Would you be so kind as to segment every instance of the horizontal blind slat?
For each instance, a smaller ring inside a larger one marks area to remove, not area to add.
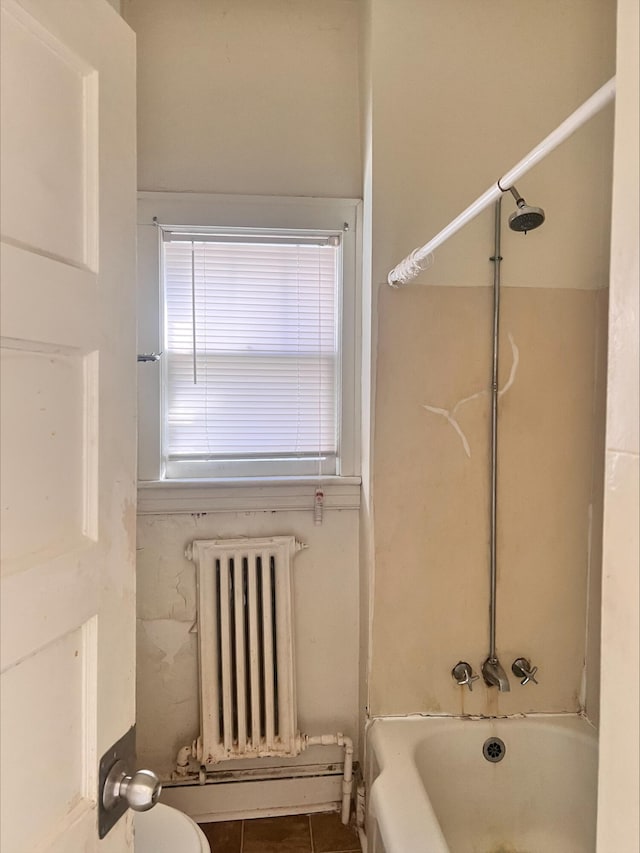
[[[339,249],[333,246],[195,240],[191,242],[167,242],[163,243],[166,311],[166,452],[169,458],[252,458],[274,456],[335,456],[337,449],[338,302],[337,297]],[[195,337],[192,312],[192,284],[195,291]],[[193,381],[194,338],[197,384]]]

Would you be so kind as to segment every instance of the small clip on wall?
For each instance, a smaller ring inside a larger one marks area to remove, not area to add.
[[[314,524],[318,526],[322,525],[323,520],[324,500],[324,491],[320,488],[316,488],[314,499]]]

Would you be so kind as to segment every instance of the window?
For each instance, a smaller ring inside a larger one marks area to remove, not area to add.
[[[251,198],[145,193],[140,202],[140,352],[162,352],[159,361],[140,364],[140,479],[145,480],[183,480],[290,477],[320,478],[357,475],[356,435],[358,427],[356,254],[357,202],[339,200]]]
[[[164,405],[166,476],[185,476],[286,473],[334,474],[338,446],[337,419],[339,314],[337,309],[341,286],[341,235],[300,232],[189,229],[191,233],[161,226],[165,316]]]

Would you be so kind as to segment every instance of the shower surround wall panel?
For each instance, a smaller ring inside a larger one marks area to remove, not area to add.
[[[372,714],[484,714],[579,710],[587,701],[590,717],[598,716],[597,644],[601,565],[602,441],[613,108],[608,107],[529,173],[517,187],[530,203],[544,207],[548,221],[526,237],[507,230],[510,195],[504,202],[500,387],[509,386],[499,402],[497,652],[511,680],[511,693],[499,693],[476,681],[472,693],[455,685],[449,672],[458,660],[468,660],[478,673],[488,650],[489,542],[489,421],[490,409],[493,210],[486,211],[435,252],[434,265],[405,290],[393,291],[385,284],[387,272],[413,248],[426,242],[615,73],[615,2],[596,0],[515,4],[494,0],[472,8],[462,0],[441,4],[431,0],[369,0],[371,44],[372,287],[377,314],[377,348],[371,368],[375,383],[372,483],[374,532],[373,615],[369,699]],[[520,686],[509,667],[520,654],[539,667],[539,685]]]
[[[596,437],[593,416],[596,399],[593,364],[598,332],[607,306],[599,291],[504,288],[502,294],[501,387],[498,465],[498,587],[497,632],[498,652],[505,667],[522,654],[540,667],[539,685],[520,686],[511,673],[512,692],[500,693],[477,682],[472,693],[457,687],[449,674],[457,660],[468,660],[478,672],[488,645],[488,560],[489,394],[487,390],[492,294],[489,288],[435,288],[398,292],[383,289],[379,308],[385,319],[378,346],[386,355],[378,370],[377,447],[386,465],[378,464],[374,484],[377,517],[385,518],[384,531],[378,535],[371,704],[375,714],[432,713],[517,713],[531,711],[576,711],[580,705],[585,642],[593,454]],[[410,363],[434,366],[427,370],[406,370]],[[399,442],[399,422],[405,434]]]

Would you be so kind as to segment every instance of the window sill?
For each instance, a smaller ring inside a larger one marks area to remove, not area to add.
[[[140,481],[138,485],[138,515],[167,514],[184,514],[218,512],[286,511],[313,511],[316,488],[320,485],[324,493],[324,510],[357,510],[360,505],[360,477],[336,477],[322,477],[322,479],[301,477],[210,480],[182,480]]]

